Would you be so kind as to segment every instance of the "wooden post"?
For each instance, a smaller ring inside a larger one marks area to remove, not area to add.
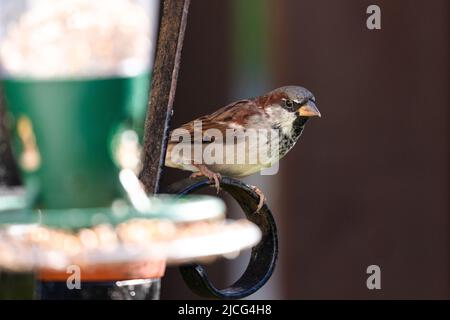
[[[190,0],[164,0],[163,13],[160,28],[155,62],[153,71],[151,91],[145,126],[144,139],[143,162],[143,168],[140,175],[140,178],[148,193],[154,193],[158,192],[162,168],[164,164],[170,122],[173,111],[173,105],[176,89],[182,49]]]

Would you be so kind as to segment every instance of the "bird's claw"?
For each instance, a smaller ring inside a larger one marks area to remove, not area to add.
[[[208,178],[212,181],[214,180],[215,185],[217,192],[218,195],[220,191],[220,182],[222,177],[221,176],[219,173],[215,173],[212,175],[213,176]]]
[[[262,208],[264,205],[266,200],[266,196],[263,193],[259,188],[255,186],[251,186],[251,187],[255,193],[259,196],[259,202],[257,208],[254,213],[258,213]]]
[[[199,172],[195,172],[191,174],[190,178],[196,178],[201,176],[205,176],[206,177],[211,181],[213,181],[218,195],[221,189],[220,186],[220,182],[222,178],[221,174],[220,173],[216,173],[208,169],[207,167],[203,166],[198,166]]]
[[[191,174],[190,177],[191,179],[200,178],[198,177],[203,177],[204,175],[200,172],[195,172]]]

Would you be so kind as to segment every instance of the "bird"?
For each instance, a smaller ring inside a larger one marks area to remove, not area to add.
[[[299,139],[308,120],[313,117],[322,117],[317,107],[315,96],[306,88],[299,86],[284,86],[257,97],[233,102],[208,115],[203,116],[184,124],[170,132],[165,159],[165,166],[193,172],[191,178],[204,176],[212,181],[219,193],[222,176],[241,178],[260,172],[265,168],[269,168],[283,157],[292,149]],[[259,197],[259,203],[256,211],[260,210],[265,202],[265,196],[259,188],[252,186]]]

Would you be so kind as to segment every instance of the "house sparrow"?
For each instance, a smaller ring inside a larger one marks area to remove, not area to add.
[[[170,133],[165,162],[166,166],[194,172],[191,177],[205,176],[214,182],[219,193],[221,176],[244,177],[259,172],[263,169],[271,166],[289,152],[298,140],[308,119],[315,116],[321,116],[315,104],[315,99],[312,93],[303,87],[295,86],[285,86],[253,99],[237,101],[226,106],[209,115],[204,116],[183,125]],[[263,206],[265,197],[259,189],[254,187],[260,199],[257,211]],[[256,132],[257,139],[253,139],[249,132]],[[255,157],[264,153],[268,156],[262,157]],[[239,150],[244,154],[239,156]],[[255,161],[248,161],[251,157]],[[213,161],[207,158],[208,154]],[[228,134],[233,138],[228,139]]]

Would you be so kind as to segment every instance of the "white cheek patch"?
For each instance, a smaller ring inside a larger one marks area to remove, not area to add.
[[[283,134],[288,135],[292,134],[291,133],[293,124],[296,118],[296,117],[295,113],[288,112],[288,111],[282,108],[278,107],[268,107],[266,110],[267,114],[268,114],[270,119],[276,119],[276,121],[274,121],[273,125],[279,125]]]

